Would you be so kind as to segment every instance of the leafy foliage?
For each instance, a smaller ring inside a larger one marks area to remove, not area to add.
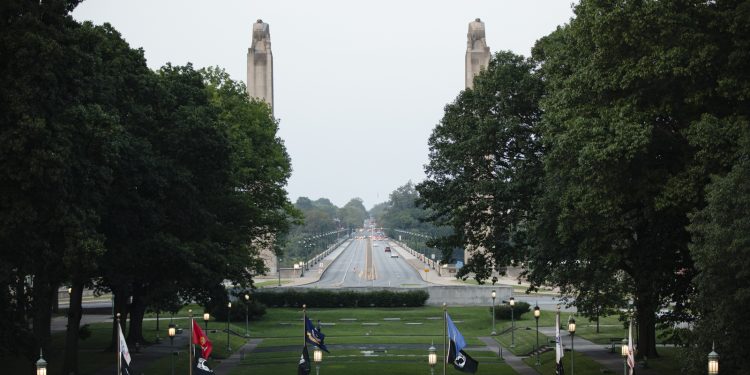
[[[434,241],[443,251],[444,258],[451,256],[453,247],[465,247],[472,251],[472,256],[458,276],[472,273],[479,282],[489,279],[493,270],[502,271],[506,265],[515,264],[522,259],[527,240],[525,224],[531,207],[531,199],[537,190],[541,167],[539,159],[541,150],[536,127],[541,115],[538,103],[543,91],[542,81],[533,74],[533,64],[522,57],[508,52],[500,52],[491,59],[489,67],[475,78],[475,87],[462,92],[454,102],[446,106],[445,115],[430,137],[430,162],[426,167],[427,179],[417,186],[421,205],[430,211],[429,219],[438,225],[452,226],[452,234]]]

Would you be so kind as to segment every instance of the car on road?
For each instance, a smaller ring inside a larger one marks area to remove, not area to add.
[[[392,258],[397,258],[399,257],[397,253],[393,252],[392,252],[390,256]]]
[[[391,252],[391,248],[388,246],[386,246],[384,250],[384,252]]]

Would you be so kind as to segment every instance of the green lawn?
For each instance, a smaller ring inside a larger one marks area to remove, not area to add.
[[[321,321],[331,353],[325,354],[321,370],[323,374],[351,374],[354,367],[358,375],[371,374],[409,374],[430,373],[426,362],[428,346],[434,345],[441,357],[444,325],[441,307],[423,307],[419,308],[388,308],[308,309],[308,315],[314,322]],[[303,342],[302,310],[290,308],[269,308],[266,315],[259,320],[250,322],[250,337],[263,340],[255,351],[246,354],[241,363],[231,374],[236,375],[294,371],[299,359]],[[469,353],[480,362],[479,374],[514,374],[513,370],[493,353],[482,349],[484,345],[479,337],[489,337],[492,329],[492,317],[488,307],[452,307],[447,310],[469,345]],[[104,350],[109,344],[112,323],[91,325],[91,337],[81,342],[81,375],[91,374],[114,363],[113,354]],[[532,351],[536,344],[535,320],[530,312],[516,319],[515,347],[511,349],[510,320],[496,320],[497,341],[517,355],[523,356]],[[585,318],[577,317],[579,335],[601,343],[608,337],[619,337],[624,332],[616,317],[601,319],[601,333],[596,334],[594,325]],[[149,374],[168,374],[174,358],[176,373],[184,373],[187,365],[185,348],[180,348],[178,356],[167,355],[149,364],[144,373]],[[213,343],[213,357],[208,364],[213,367],[228,356],[225,333],[210,330],[224,328],[226,323],[210,322],[208,334]],[[649,366],[665,374],[677,374],[677,349],[659,349],[663,356],[657,359],[649,359]],[[53,334],[53,353],[45,353],[52,373],[60,372],[64,333]],[[32,373],[32,361],[21,358],[1,359],[8,365],[9,373],[17,374]],[[600,367],[580,353],[576,353],[576,374],[600,374]],[[156,339],[156,320],[145,320],[143,333],[148,341]],[[541,327],[554,325],[554,312],[543,310],[539,323]],[[174,322],[185,330],[182,335],[189,334],[186,308]],[[552,367],[553,352],[542,354],[543,369],[547,374]],[[235,353],[245,342],[245,338],[232,335],[229,342]],[[160,319],[160,337],[165,340],[169,317]],[[244,335],[245,329],[244,321],[231,324],[234,331]],[[202,307],[191,306],[197,317],[202,313]],[[541,334],[538,341],[544,345],[549,339]],[[525,360],[533,366],[533,357]],[[449,373],[460,373],[449,367]],[[442,373],[440,364],[435,372]]]

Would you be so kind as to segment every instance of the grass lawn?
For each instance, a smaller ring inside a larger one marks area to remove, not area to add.
[[[307,309],[308,317],[315,322],[320,321],[331,353],[325,353],[321,369],[324,374],[396,374],[428,374],[427,350],[432,344],[437,348],[438,358],[437,374],[442,372],[443,330],[442,307],[422,307],[418,308],[389,308]],[[294,308],[269,308],[266,315],[259,320],[250,322],[250,338],[263,340],[255,351],[246,354],[232,375],[294,372],[300,357],[303,341],[302,311]],[[449,307],[448,311],[468,344],[468,352],[481,363],[478,374],[514,374],[515,372],[494,353],[481,349],[485,347],[479,337],[489,337],[492,329],[492,317],[488,307]],[[90,325],[91,337],[80,342],[80,355],[81,375],[88,375],[114,364],[114,354],[104,350],[110,343],[111,323]],[[517,355],[524,355],[532,351],[536,343],[535,320],[530,312],[516,319],[515,348],[510,349],[510,321],[496,320],[496,331],[503,333],[493,338]],[[214,367],[229,355],[237,351],[246,341],[245,337],[230,336],[231,353],[226,350],[226,333],[210,331],[225,328],[225,323],[211,321],[208,336],[213,342],[213,356],[208,365]],[[580,335],[598,342],[624,333],[616,318],[601,319],[602,333],[596,334],[594,325],[584,318],[577,317]],[[148,364],[144,370],[144,374],[168,374],[174,358],[176,373],[185,373],[187,362],[185,348],[181,347],[177,356],[166,355]],[[677,374],[677,350],[661,348],[662,358],[649,360],[649,366],[665,374]],[[52,373],[60,373],[64,343],[64,332],[53,335],[53,352],[44,354]],[[33,360],[18,358],[1,358],[11,374],[33,373]],[[601,374],[600,365],[576,352],[576,374]],[[157,333],[155,319],[144,320],[144,335],[148,341],[154,341]],[[182,335],[189,335],[186,307],[173,322],[184,329]],[[551,373],[554,351],[542,355],[542,372]],[[540,326],[553,326],[555,313],[543,310],[539,322]],[[165,341],[169,318],[161,317],[159,335]],[[238,322],[231,325],[234,332],[245,333],[245,322]],[[202,307],[191,306],[198,317],[202,314]],[[538,341],[544,345],[549,339],[541,334]],[[533,366],[534,358],[524,360]],[[449,366],[449,373],[460,374]]]

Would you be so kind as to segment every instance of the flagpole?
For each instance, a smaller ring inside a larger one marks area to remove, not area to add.
[[[122,354],[121,350],[122,346],[121,340],[121,336],[120,331],[121,333],[120,318],[120,314],[119,311],[116,315],[116,322],[118,330],[117,333],[117,364],[116,375],[120,375],[121,369],[121,360]]]
[[[444,321],[444,352],[443,371],[443,375],[446,375],[446,371],[448,356],[447,352],[448,348],[447,339],[447,305],[444,301],[443,305]]]
[[[306,347],[307,342],[306,337],[307,333],[306,324],[307,320],[306,315],[306,304],[303,304],[303,347]]]
[[[189,317],[190,331],[190,335],[188,339],[188,343],[189,363],[188,367],[189,371],[189,375],[192,375],[193,371],[193,346],[192,342],[194,333],[193,331],[193,327],[194,323],[193,320],[192,309],[189,309]]]

